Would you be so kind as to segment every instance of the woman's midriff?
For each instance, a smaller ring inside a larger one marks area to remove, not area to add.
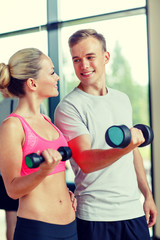
[[[19,216],[20,217],[42,221],[55,224],[67,224],[72,222],[75,218],[75,212],[72,206],[72,203],[70,198],[69,191],[66,185],[65,176],[65,174],[66,173],[62,172],[49,176],[31,192],[27,195],[22,197],[19,201],[18,217]]]

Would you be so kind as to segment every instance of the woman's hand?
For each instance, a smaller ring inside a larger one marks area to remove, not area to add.
[[[51,149],[47,149],[47,150],[42,151],[42,153],[41,153],[45,160],[44,162],[39,165],[41,166],[39,166],[41,170],[45,171],[49,171],[51,172],[59,163],[62,159],[62,155],[56,150]]]

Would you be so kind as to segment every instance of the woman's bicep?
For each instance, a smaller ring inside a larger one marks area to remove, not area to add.
[[[8,119],[8,120],[3,123],[0,128],[0,167],[3,179],[6,187],[9,187],[9,184],[11,184],[14,178],[20,176],[21,165],[22,161],[22,146],[23,132],[20,125],[15,123],[17,122],[16,121],[12,121]]]

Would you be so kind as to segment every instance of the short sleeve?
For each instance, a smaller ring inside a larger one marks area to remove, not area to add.
[[[59,128],[65,137],[67,141],[69,141],[81,135],[85,134],[89,134],[85,121],[82,115],[78,109],[72,104],[70,102],[66,102],[60,102],[55,111],[54,118],[55,125]]]

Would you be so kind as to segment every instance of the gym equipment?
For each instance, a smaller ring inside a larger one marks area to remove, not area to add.
[[[127,126],[123,125],[118,125],[120,126],[114,125],[107,129],[106,134],[105,132],[105,137],[106,143],[110,146],[114,148],[124,148],[128,146],[130,144],[131,140],[131,134],[130,130]],[[142,132],[145,139],[145,142],[140,145],[139,147],[143,147],[149,144],[153,141],[154,135],[152,129],[146,125],[142,124],[138,124],[133,127],[140,129]]]
[[[45,161],[42,155],[39,155],[35,153],[31,153],[31,154],[26,155],[25,160],[26,165],[30,168],[35,168],[39,167],[40,164]],[[72,156],[72,152],[70,148],[68,147],[59,147],[57,151],[62,155],[62,160],[60,161],[65,161],[71,158]]]

